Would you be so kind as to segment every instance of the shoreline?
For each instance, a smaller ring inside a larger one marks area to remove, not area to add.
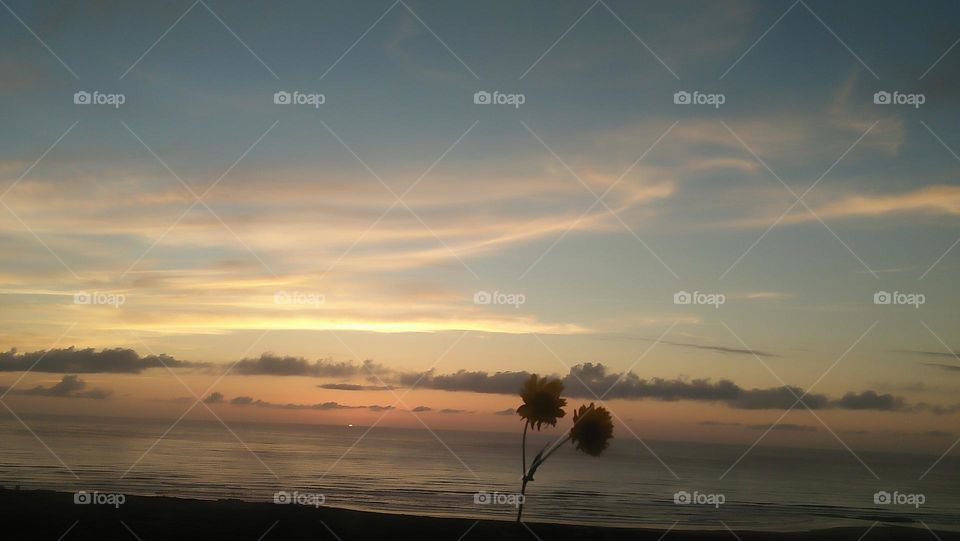
[[[17,490],[2,488],[0,492],[0,502],[6,518],[4,531],[13,539],[91,540],[137,538],[144,539],[263,539],[299,539],[308,534],[319,539],[370,539],[387,533],[390,537],[463,540],[478,539],[606,540],[610,541],[625,540],[656,541],[669,532],[668,540],[733,540],[750,541],[773,540],[798,541],[825,539],[844,541],[915,540],[931,541],[937,538],[923,527],[877,523],[866,536],[867,527],[844,527],[798,532],[774,532],[743,529],[732,532],[720,525],[716,530],[684,529],[681,524],[671,529],[592,526],[531,522],[519,525],[511,521],[462,518],[446,518],[372,512],[320,506],[280,505],[264,502],[246,502],[238,500],[195,500],[158,496],[128,496],[121,506],[74,504],[74,493],[43,490]],[[940,541],[960,540],[960,532],[936,531]]]

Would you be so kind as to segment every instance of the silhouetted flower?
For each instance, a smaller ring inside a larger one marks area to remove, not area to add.
[[[558,418],[564,417],[565,413],[562,408],[566,405],[566,400],[560,397],[564,388],[563,383],[559,380],[548,381],[546,377],[540,379],[535,373],[526,380],[520,393],[524,403],[517,409],[517,413],[536,429],[540,430],[542,424],[556,425]]]
[[[585,405],[574,411],[574,424],[570,432],[570,436],[577,449],[582,451],[592,456],[598,456],[609,446],[609,441],[613,436],[613,425],[610,413],[603,407],[595,407],[592,402],[589,407]]]

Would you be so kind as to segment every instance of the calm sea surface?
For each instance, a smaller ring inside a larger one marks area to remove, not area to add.
[[[69,491],[92,490],[201,499],[272,501],[277,491],[323,494],[327,506],[397,513],[501,519],[511,519],[516,513],[509,504],[475,504],[477,492],[512,494],[519,490],[519,435],[438,430],[436,437],[426,430],[375,428],[360,440],[367,428],[229,423],[236,436],[218,423],[184,421],[156,443],[173,421],[45,417],[23,417],[29,426],[75,474],[76,478],[15,419],[0,416],[0,485]],[[622,526],[659,527],[722,528],[721,520],[733,529],[796,530],[845,525],[868,526],[877,520],[960,530],[960,461],[948,456],[921,481],[936,456],[857,453],[879,477],[879,481],[847,450],[802,450],[757,446],[723,480],[719,479],[746,447],[669,442],[646,442],[677,476],[675,477],[637,439],[617,438],[604,456],[595,459],[564,448],[544,465],[529,488],[524,516],[529,520]],[[924,505],[876,505],[873,494],[881,490],[907,497],[922,493]],[[679,490],[713,503],[722,495],[723,505],[674,503],[674,496]],[[548,439],[534,437],[532,448],[539,449]]]

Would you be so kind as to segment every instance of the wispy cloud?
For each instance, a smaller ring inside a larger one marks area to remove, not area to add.
[[[264,408],[290,410],[310,410],[323,411],[338,410],[365,409],[373,411],[387,411],[396,409],[392,406],[368,405],[367,406],[357,405],[347,405],[332,401],[311,404],[291,403],[277,403],[255,399],[249,396],[239,396],[230,400],[229,404],[235,406],[246,406]],[[222,400],[217,403],[222,403]]]
[[[781,423],[774,425],[767,425],[761,424],[747,425],[747,428],[753,430],[761,430],[765,431],[770,430],[788,432],[813,432],[817,431],[817,428],[812,426],[786,423]]]

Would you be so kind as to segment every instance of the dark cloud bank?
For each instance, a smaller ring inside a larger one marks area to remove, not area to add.
[[[948,414],[960,411],[960,404],[944,406],[910,402],[900,396],[872,391],[850,391],[838,398],[815,392],[806,395],[801,387],[744,388],[730,380],[642,378],[634,373],[614,373],[601,363],[584,363],[572,367],[567,375],[559,376],[565,386],[565,395],[573,398],[594,399],[599,395],[607,399],[678,401],[684,400],[720,403],[736,409],[757,410],[783,410],[791,408],[862,410]],[[427,389],[494,394],[516,394],[531,373],[524,371],[485,372],[461,370],[451,373],[395,371],[369,360],[360,363],[323,359],[312,361],[303,358],[265,353],[257,358],[244,358],[233,365],[231,373],[243,375],[302,376],[319,378],[366,379],[366,384],[343,382],[317,385],[324,389],[346,391],[386,390],[395,387],[415,387]],[[66,348],[20,354],[13,350],[0,354],[0,371],[33,371],[71,373],[111,372],[116,373],[136,373],[155,367],[222,369],[223,365],[182,361],[166,355],[139,356],[134,350],[117,348],[103,350]],[[333,402],[306,405],[294,404],[271,404],[251,399],[249,404],[290,409],[335,409],[339,405]],[[37,389],[36,394],[60,391]],[[219,401],[224,398],[210,396],[207,400]],[[796,397],[804,397],[799,405]],[[381,406],[361,406],[373,409]]]
[[[69,398],[105,399],[111,395],[111,391],[97,388],[92,389],[88,389],[88,384],[76,375],[64,375],[58,383],[47,387],[40,385],[31,388],[23,389],[4,387],[0,386],[0,394],[13,394],[29,396],[39,396]]]
[[[181,361],[167,355],[151,355],[142,357],[134,350],[121,348],[105,349],[98,351],[92,348],[80,349],[69,348],[20,353],[15,349],[0,353],[0,372],[26,371],[52,373],[139,373],[146,369],[166,366],[177,368],[207,366],[207,363],[196,363]]]

